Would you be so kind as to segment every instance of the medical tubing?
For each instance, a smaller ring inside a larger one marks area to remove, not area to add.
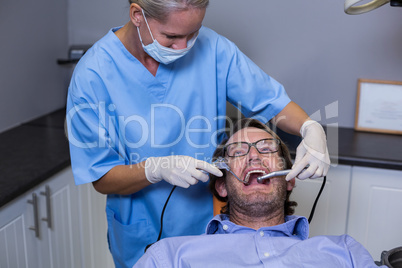
[[[326,176],[324,176],[322,184],[318,194],[317,195],[316,199],[315,200],[308,219],[309,224],[311,223],[315,210],[317,204],[321,194],[323,190],[326,183]]]
[[[161,213],[161,224],[160,231],[158,237],[156,241],[146,246],[144,252],[152,245],[160,240],[161,238],[163,227],[163,223],[164,213],[170,198],[174,190],[175,190],[176,186],[174,186],[171,191],[165,203]]]

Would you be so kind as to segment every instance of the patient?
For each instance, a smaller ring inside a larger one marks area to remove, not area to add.
[[[291,216],[297,203],[288,200],[295,183],[295,179],[287,182],[284,177],[278,177],[267,180],[262,184],[257,183],[257,177],[269,172],[291,168],[291,160],[287,147],[280,141],[279,137],[266,126],[258,121],[250,119],[243,119],[236,126],[232,136],[215,151],[214,158],[221,156],[226,158],[231,169],[240,179],[249,183],[241,182],[228,172],[222,177],[211,176],[210,187],[213,193],[219,200],[227,202],[220,215],[215,216],[208,224],[205,235],[166,238],[151,246],[134,267],[295,267],[377,267],[367,250],[360,244],[348,235],[336,236],[319,236],[308,238],[309,225],[306,218],[299,216]]]

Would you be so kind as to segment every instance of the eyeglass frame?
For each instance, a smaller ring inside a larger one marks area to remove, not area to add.
[[[278,152],[280,150],[281,140],[273,138],[263,138],[265,139],[261,139],[253,143],[244,142],[244,141],[235,142],[228,144],[227,143],[224,147],[224,154],[228,156],[229,157],[233,158],[247,156],[245,155],[249,154],[251,147],[253,147],[261,154],[269,154]],[[228,155],[228,151],[227,148],[231,145],[235,144],[239,144],[239,143],[248,145],[248,148],[247,153],[241,155],[233,156]],[[263,141],[264,140],[272,140],[277,142],[277,150],[268,152],[260,152],[256,145],[261,141]]]

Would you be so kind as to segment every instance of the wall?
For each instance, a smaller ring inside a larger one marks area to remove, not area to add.
[[[128,20],[129,5],[128,0],[120,0],[116,1],[104,0],[69,0],[68,13],[69,29],[68,36],[70,44],[92,44],[94,43],[103,36],[113,27],[125,24]]]
[[[336,123],[344,127],[353,127],[355,110],[357,82],[358,78],[402,81],[402,8],[386,6],[362,15],[346,15],[343,10],[343,0],[269,0],[254,0],[246,2],[238,0],[211,0],[204,24],[232,40],[253,60],[269,74],[285,85],[289,96],[310,114],[321,114],[323,124]],[[124,0],[117,1],[69,0],[69,38],[70,44],[92,43],[104,35],[111,27],[123,24],[128,20],[128,1]],[[330,110],[335,118],[326,119],[325,107],[334,104]]]
[[[238,0],[212,0],[204,24],[231,39],[254,61],[265,71],[283,84],[291,98],[310,114],[321,111],[323,124],[338,122],[342,127],[353,127],[355,111],[357,83],[358,78],[402,81],[402,8],[387,5],[365,14],[351,16],[344,13],[343,8],[344,0],[297,0],[277,1],[257,0],[246,2]],[[326,120],[325,107],[338,100],[339,117]]]
[[[0,4],[0,30],[2,34],[0,46],[0,132],[24,122],[55,110],[65,105],[66,85],[67,80],[66,69],[56,64],[57,58],[67,57],[67,1],[38,0],[34,1],[10,0],[2,0]]]

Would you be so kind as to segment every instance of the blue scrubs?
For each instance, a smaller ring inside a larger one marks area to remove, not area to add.
[[[160,64],[155,77],[134,56],[129,53],[114,33],[118,28],[114,28],[88,51],[76,66],[69,88],[67,107],[67,121],[69,132],[71,159],[76,185],[96,181],[116,165],[126,165],[139,163],[152,156],[185,155],[210,162],[214,149],[224,136],[226,117],[226,100],[237,106],[241,104],[241,110],[245,116],[267,121],[280,112],[290,101],[282,85],[267,75],[240,51],[233,43],[206,27],[202,27],[195,45],[187,55],[168,65]],[[163,180],[131,195],[108,195],[107,201],[108,239],[116,267],[131,267],[142,256],[145,246],[155,241],[159,234],[161,212],[172,186]],[[186,189],[177,187],[170,200],[165,211],[162,237],[201,234],[212,216],[212,197],[207,188],[207,184],[201,182]]]

